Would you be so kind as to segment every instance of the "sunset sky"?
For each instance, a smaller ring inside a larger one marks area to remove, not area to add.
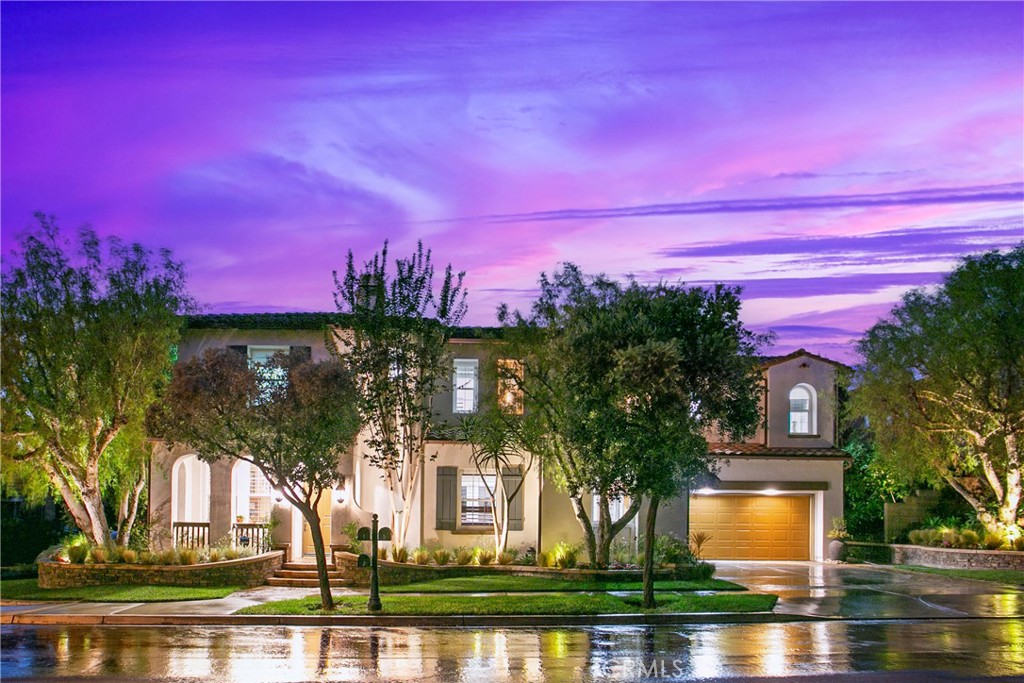
[[[90,222],[99,232],[170,249],[188,265],[191,291],[214,312],[333,310],[331,269],[342,268],[349,247],[361,260],[390,239],[395,254],[410,252],[421,238],[439,261],[467,271],[471,324],[493,324],[496,304],[529,305],[539,273],[571,260],[588,272],[701,285],[719,281],[744,286],[744,321],[754,329],[777,331],[776,354],[802,347],[843,361],[855,361],[850,344],[911,287],[935,284],[963,254],[1010,246],[1024,239],[1024,14],[1023,3],[355,3],[4,3],[0,7],[2,35],[2,245],[5,261],[36,210],[56,215],[66,229]]]

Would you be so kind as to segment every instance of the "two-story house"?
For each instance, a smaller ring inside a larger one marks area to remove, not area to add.
[[[658,529],[684,538],[690,530],[702,529],[712,535],[704,554],[721,559],[821,560],[831,519],[842,515],[843,467],[848,457],[835,447],[837,363],[802,351],[765,362],[764,424],[750,441],[738,444],[710,443],[721,465],[717,483],[663,505]],[[155,449],[150,471],[150,523],[155,546],[184,542],[214,543],[257,535],[272,516],[278,522],[273,532],[274,543],[287,544],[293,562],[312,554],[312,539],[303,517],[274,491],[255,467],[228,458],[207,465],[186,445],[161,444]],[[549,549],[560,541],[578,542],[583,537],[567,496],[543,476],[539,465],[528,471],[478,472],[466,443],[440,440],[432,441],[419,492],[411,508],[400,512],[412,517],[407,545],[482,546],[491,545],[491,512],[485,486],[501,475],[507,487],[523,484],[509,510],[509,547]],[[178,357],[183,362],[211,348],[232,347],[256,364],[275,353],[301,346],[315,361],[330,357],[322,327],[337,317],[326,314],[195,315],[179,346]],[[352,520],[365,525],[374,511],[388,524],[392,507],[380,473],[363,456],[367,447],[361,437],[338,464],[340,486],[321,502],[322,531],[333,546],[346,543],[342,528]],[[431,406],[440,420],[451,422],[477,410],[483,387],[483,364],[493,357],[484,340],[452,339],[453,373],[451,384],[434,398]],[[641,516],[637,516],[621,537],[634,540]]]

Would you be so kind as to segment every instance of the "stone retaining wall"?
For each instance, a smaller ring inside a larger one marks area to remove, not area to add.
[[[1001,551],[954,549],[908,545],[892,545],[893,557],[893,564],[900,564],[939,568],[978,569],[1007,569],[1024,571],[1024,551]]]
[[[488,575],[540,576],[549,578],[572,579],[588,581],[639,581],[643,578],[641,570],[554,569],[520,565],[489,565],[485,566],[469,565],[420,565],[378,560],[379,578],[381,585],[399,585],[445,578]],[[369,569],[357,567],[357,556],[347,552],[334,552],[335,568],[343,578],[350,580],[357,586],[369,586]],[[673,569],[660,569],[655,571],[655,578],[662,581],[678,577]],[[686,575],[678,578],[687,579]]]
[[[58,588],[97,585],[160,585],[183,586],[224,586],[231,585],[260,586],[283,565],[284,555],[283,551],[272,551],[257,556],[204,564],[188,565],[71,564],[51,562],[39,562],[39,586],[43,588]]]

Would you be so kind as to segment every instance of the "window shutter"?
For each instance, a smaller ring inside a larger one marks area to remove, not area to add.
[[[440,466],[437,470],[436,503],[436,519],[435,530],[455,530],[459,498],[457,488],[458,467]]]
[[[294,355],[299,355],[303,360],[308,361],[311,359],[311,346],[290,346],[290,353]]]
[[[232,351],[239,353],[244,356],[248,357],[248,347],[245,345],[228,345],[227,348]]]
[[[509,531],[522,531],[524,528],[524,507],[523,503],[525,495],[524,489],[520,489],[515,497],[509,501],[508,516]],[[511,495],[515,488],[520,486],[522,479],[522,474],[520,470],[503,469],[502,474],[504,487],[507,495]]]

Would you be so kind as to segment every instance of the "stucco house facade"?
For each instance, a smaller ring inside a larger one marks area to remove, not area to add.
[[[707,557],[725,559],[822,560],[832,518],[842,515],[843,469],[849,457],[836,447],[836,388],[839,363],[802,351],[764,361],[763,425],[747,443],[709,443],[719,467],[715,483],[687,493],[661,507],[657,528],[685,539],[690,530],[703,529],[713,537],[704,550]],[[149,520],[154,547],[165,547],[175,543],[254,542],[274,518],[271,543],[287,546],[290,561],[311,560],[312,540],[303,517],[272,489],[258,470],[241,461],[222,459],[207,465],[185,444],[157,444],[150,466]],[[431,443],[415,503],[401,514],[411,515],[407,546],[491,546],[490,504],[467,443],[438,440]],[[180,363],[213,348],[231,347],[256,363],[276,352],[300,347],[315,360],[330,358],[323,326],[328,317],[310,313],[194,316],[177,350]],[[523,485],[510,507],[509,547],[549,549],[560,541],[579,542],[583,535],[567,497],[535,467],[526,472],[502,471],[506,486]],[[367,448],[361,436],[338,463],[339,487],[324,498],[320,508],[324,538],[337,547],[348,541],[342,530],[351,521],[366,525],[374,512],[390,524],[391,506],[381,475],[363,456]],[[453,381],[433,399],[432,408],[439,420],[451,422],[476,410],[486,373],[482,364],[494,361],[487,342],[471,338],[452,339]],[[619,538],[635,541],[643,510]]]

